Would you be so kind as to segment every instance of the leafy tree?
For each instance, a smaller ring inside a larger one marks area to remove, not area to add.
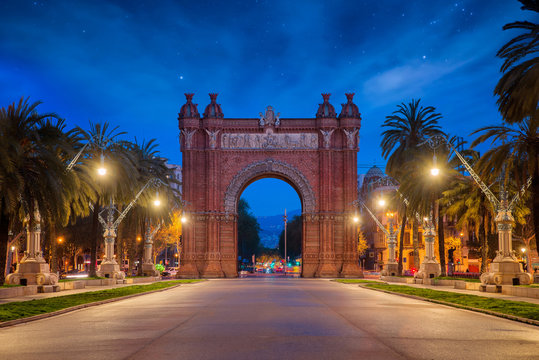
[[[243,259],[250,259],[253,254],[258,254],[260,239],[259,233],[260,231],[260,226],[257,220],[250,211],[250,207],[245,199],[240,198],[238,205],[238,254]]]
[[[528,118],[538,119],[539,114],[538,110],[539,92],[539,57],[533,56],[539,49],[539,24],[526,21],[517,21],[505,25],[502,30],[517,29],[524,31],[509,41],[498,51],[497,56],[505,60],[500,71],[504,73],[495,88],[494,94],[498,96],[497,104],[504,120],[510,123],[521,122]],[[523,5],[521,10],[528,10],[539,13],[539,0],[519,0]]]
[[[301,216],[295,215],[287,224],[287,256],[292,259],[301,256],[302,252],[302,230],[303,226]],[[284,230],[280,233],[279,242],[279,253],[284,260]]]
[[[361,257],[361,256],[365,255],[366,251],[368,248],[367,240],[363,232],[364,231],[359,230],[358,232],[357,245],[357,251],[359,256]]]

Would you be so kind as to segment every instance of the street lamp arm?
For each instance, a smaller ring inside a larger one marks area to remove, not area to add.
[[[362,200],[358,200],[359,204],[361,204],[366,210],[375,222],[378,227],[382,230],[384,234],[388,237],[390,236],[390,232],[386,229],[376,217],[370,210]]]
[[[441,136],[433,136],[428,140],[429,144],[442,141],[452,150],[462,163],[483,192],[494,207],[496,209],[500,208],[501,204],[500,202],[490,190],[486,184],[482,181],[465,159],[449,141],[445,137]]]
[[[518,200],[523,196],[527,189],[531,186],[532,180],[532,176],[530,176],[527,180],[527,181],[522,187],[518,193],[513,197],[508,207],[509,210],[512,211]]]
[[[152,239],[153,239],[153,238],[159,230],[161,226],[161,223],[159,223],[150,235]]]
[[[87,142],[80,150],[71,161],[68,165],[66,169],[67,172],[71,171],[72,169],[75,165],[77,161],[84,151],[88,146],[90,143],[91,142]]]
[[[143,192],[151,185],[155,182],[159,180],[155,178],[152,178],[147,182],[137,194],[135,197],[124,210],[119,216],[114,223],[114,228],[116,229],[127,214],[135,204]]]
[[[417,211],[413,213],[414,214],[418,222],[424,227],[426,227],[427,223],[427,222],[423,220],[423,219]],[[396,190],[397,192],[403,201],[406,206],[409,207],[410,204],[407,198],[397,189]]]

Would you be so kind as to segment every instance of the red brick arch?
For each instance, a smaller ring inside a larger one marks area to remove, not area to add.
[[[315,213],[316,202],[314,192],[311,186],[303,174],[293,166],[281,161],[274,160],[270,158],[265,160],[255,162],[249,165],[236,174],[228,186],[224,198],[224,203],[225,211],[229,213],[237,213],[237,205],[239,197],[245,188],[251,183],[259,179],[267,177],[273,177],[281,179],[290,184],[297,192],[301,200],[303,213]]]
[[[355,228],[350,218],[354,211],[353,203],[357,198],[357,155],[361,120],[357,107],[352,101],[353,94],[347,94],[348,101],[338,117],[329,100],[329,94],[323,94],[325,100],[320,105],[315,118],[281,118],[270,106],[257,118],[238,119],[234,118],[224,118],[221,106],[216,102],[217,94],[210,94],[211,101],[201,117],[191,94],[186,94],[187,102],[182,107],[179,114],[180,144],[182,150],[183,172],[183,195],[191,221],[183,228],[184,248],[181,257],[180,277],[237,277],[237,203],[242,192],[250,183],[265,177],[275,177],[288,182],[299,194],[302,204],[303,235],[302,254],[303,260],[302,277],[352,277],[361,275],[356,248]]]

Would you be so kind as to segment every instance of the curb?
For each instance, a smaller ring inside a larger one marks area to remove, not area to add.
[[[168,290],[184,285],[189,285],[187,284],[178,284],[173,286],[162,289],[153,290],[145,292],[138,293],[115,298],[108,299],[74,306],[52,312],[37,315],[24,318],[16,319],[3,322],[0,322],[0,328],[12,326],[20,324],[34,321],[51,317],[71,312],[77,310],[100,305],[110,303],[127,299],[148,294],[160,292]]]
[[[507,314],[505,314],[484,309],[476,308],[469,306],[463,305],[447,302],[440,300],[425,298],[419,296],[407,294],[400,293],[387,290],[373,288],[367,287],[363,285],[357,285],[364,289],[372,290],[405,297],[439,304],[462,309],[486,314],[499,317],[532,325],[539,326],[539,321],[537,320],[529,319]]]

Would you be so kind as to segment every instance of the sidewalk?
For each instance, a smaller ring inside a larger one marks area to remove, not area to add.
[[[45,293],[40,293],[32,295],[21,296],[17,297],[0,299],[0,305],[13,302],[27,301],[31,300],[49,298],[68,295],[84,293],[94,291],[98,291],[129,286],[140,285],[147,285],[155,282],[154,280],[149,282],[145,282],[133,284],[118,284],[107,286],[87,286],[86,288],[82,289],[66,290],[57,292]]]
[[[399,285],[436,290],[456,293],[479,296],[495,298],[505,300],[518,301],[531,303],[539,305],[539,299],[535,298],[523,297],[512,296],[499,293],[491,293],[475,291],[474,290],[456,289],[451,286],[435,286],[431,285],[415,284],[411,284],[395,282],[386,282],[387,284],[394,285]]]

